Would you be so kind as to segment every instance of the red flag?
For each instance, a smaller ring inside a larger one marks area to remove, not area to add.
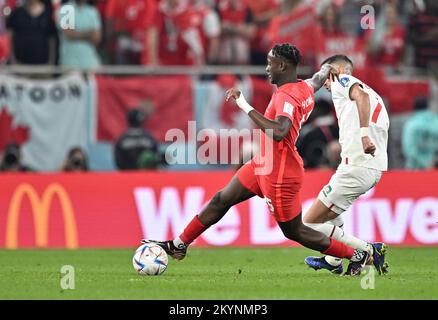
[[[191,79],[186,76],[171,76],[137,77],[119,78],[104,76],[96,76],[97,86],[98,125],[97,130],[97,140],[115,141],[127,128],[126,112],[130,109],[147,105],[151,106],[152,111],[146,122],[144,127],[149,130],[154,137],[163,142],[168,129],[179,128],[187,135],[187,122],[193,119],[193,88]]]

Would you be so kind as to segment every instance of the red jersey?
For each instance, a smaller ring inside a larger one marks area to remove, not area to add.
[[[262,25],[258,24],[256,34],[251,41],[251,45],[252,51],[267,53],[270,49],[269,36],[268,31],[269,23],[267,22]],[[252,12],[255,19],[256,19],[264,14],[269,11],[278,10],[279,14],[280,4],[280,0],[246,0],[245,2]]]
[[[386,65],[397,66],[401,61],[402,56],[404,47],[404,43],[405,33],[403,27],[400,25],[396,25],[390,32],[385,34],[381,42],[381,50],[373,57],[376,62]],[[369,30],[366,34],[366,38],[369,42],[374,30]]]
[[[264,115],[268,119],[274,120],[279,116],[290,118],[292,125],[289,132],[281,141],[277,142],[269,137],[264,133],[261,134],[260,147],[261,152],[260,155],[265,162],[256,162],[260,159],[254,159],[254,168],[261,168],[262,164],[268,171],[261,178],[267,179],[268,184],[274,186],[283,183],[292,183],[301,181],[303,174],[303,162],[295,146],[301,126],[308,118],[314,107],[314,91],[312,86],[303,80],[299,80],[295,83],[288,83],[280,86],[273,95]],[[270,143],[272,143],[272,148],[268,147]],[[273,171],[269,174],[269,168]],[[271,148],[272,155],[269,154]]]
[[[202,2],[198,2],[193,8],[194,19],[193,17],[194,23],[197,27],[200,37],[205,54],[207,55],[209,51],[210,40],[220,36],[221,30],[220,22],[219,17],[215,11],[211,7],[207,5]]]
[[[314,52],[315,42],[314,44],[315,22],[315,6],[309,3],[305,3],[303,2],[295,7],[292,11],[274,17],[271,21],[268,28],[268,38],[270,41],[270,47],[279,43],[293,43],[301,52],[305,61],[310,60]]]
[[[108,0],[106,4],[105,13],[105,18],[114,20],[114,30],[117,32],[127,32],[133,34],[138,31],[142,31],[151,25],[156,11],[156,0]]]
[[[164,65],[188,65],[193,64],[193,60],[192,53],[187,42],[183,36],[189,36],[189,31],[193,42],[202,47],[201,39],[199,33],[199,18],[187,1],[184,0],[179,2],[176,7],[169,6],[166,1],[159,2],[158,12],[155,18],[154,25],[159,31],[159,55],[160,63]]]

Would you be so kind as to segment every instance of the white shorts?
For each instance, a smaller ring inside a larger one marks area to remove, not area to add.
[[[318,196],[318,199],[326,206],[334,212],[340,215],[349,208],[356,199],[368,191],[376,185],[382,176],[382,172],[378,170],[350,165],[340,165],[336,172],[331,178],[329,182],[321,191]]]

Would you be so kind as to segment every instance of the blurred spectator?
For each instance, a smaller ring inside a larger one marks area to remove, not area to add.
[[[155,169],[161,162],[162,157],[158,149],[158,142],[150,135],[148,131],[143,128],[144,121],[146,121],[147,113],[140,109],[136,108],[128,111],[127,116],[128,130],[120,136],[115,145],[115,159],[117,167],[121,170],[133,170],[142,168],[149,169]]]
[[[7,172],[23,172],[30,171],[30,168],[29,168],[21,163],[21,154],[20,147],[18,144],[14,143],[9,143],[11,144],[6,145],[2,160],[0,166],[0,171]]]
[[[105,24],[108,52],[112,58],[110,62],[117,64],[141,64],[141,55],[146,44],[146,37],[148,28],[150,28],[157,10],[156,0],[107,0],[105,10]]]
[[[142,57],[143,64],[183,65],[202,65],[204,62],[204,51],[199,30],[199,20],[189,0],[161,0],[158,5],[158,11],[154,19],[153,25],[148,32],[148,44],[147,48],[149,51],[143,54],[148,58]]]
[[[10,38],[11,47],[10,60],[12,64],[55,64],[56,54],[56,28],[53,20],[51,7],[39,0],[25,0],[23,6],[18,7],[13,10],[7,21],[7,27]]]
[[[339,134],[337,122],[331,112],[332,108],[330,103],[326,100],[317,100],[315,108],[311,115],[311,116],[306,125],[302,128],[296,144],[298,151],[303,159],[305,168],[316,168],[325,165],[329,162],[326,153],[327,145],[333,141],[337,141]]]
[[[319,3],[318,10],[319,23],[315,29],[315,46],[316,62],[315,66],[319,68],[321,62],[325,60],[329,56],[342,52],[350,54],[354,49],[356,40],[354,37],[346,35],[341,29],[339,24],[340,22],[340,10],[336,5],[329,1]]]
[[[278,43],[292,43],[297,47],[298,47],[303,57],[303,65],[310,65],[314,61],[315,43],[315,38],[314,36],[316,27],[315,20],[315,8],[318,1],[314,0],[283,0],[281,10],[281,14],[273,18],[269,24],[268,35],[270,42],[270,47]]]
[[[85,152],[82,148],[78,147],[74,147],[68,152],[67,157],[63,166],[62,170],[68,172],[76,172],[87,171],[89,170],[88,165],[88,160]]]
[[[380,18],[378,19],[376,27],[374,30],[371,29],[366,32],[365,37],[368,51],[373,62],[387,66],[398,67],[401,63],[404,46],[404,42],[405,32],[403,27],[399,21],[400,19],[397,12],[397,6],[393,3],[387,3]]]
[[[256,33],[251,42],[251,64],[256,65],[266,65],[266,55],[270,49],[270,45],[268,35],[268,28],[270,20],[280,13],[280,0],[246,0],[245,2],[250,9],[252,13],[254,18],[254,22],[256,26]]]
[[[416,101],[413,115],[407,120],[402,133],[402,147],[403,153],[406,159],[406,167],[410,169],[424,169],[432,166],[438,149],[438,114],[428,109],[428,102],[427,98],[418,98]]]
[[[220,47],[221,53],[219,57],[219,63],[224,64],[248,64],[250,61],[250,49],[251,39],[255,36],[256,28],[253,15],[250,9],[246,4],[244,0],[218,0],[216,9],[221,19],[221,34]]]
[[[6,20],[15,5],[15,1],[9,0],[0,0],[0,64],[5,63],[9,57],[10,52],[10,48],[9,39],[6,30]]]
[[[326,0],[325,4],[320,4],[319,9],[319,20],[320,24],[318,29],[319,29],[321,33],[325,36],[341,36],[346,35],[342,31],[340,25],[340,12],[339,7],[332,2],[327,2]]]
[[[219,16],[217,12],[209,5],[205,3],[205,0],[191,0],[195,14],[198,16],[198,29],[200,33],[202,43],[205,54],[207,64],[218,64],[218,58],[220,55],[220,44],[221,24]]]
[[[422,68],[427,68],[431,62],[438,62],[438,1],[434,0],[417,0],[415,3],[417,8],[415,13],[410,17],[409,34],[409,41],[414,45],[415,57],[415,66]]]
[[[62,6],[60,11],[58,12],[57,23],[60,30],[60,65],[84,69],[96,69],[100,64],[100,60],[98,56],[96,48],[100,43],[102,34],[101,29],[101,21],[100,16],[96,8],[90,5],[84,0],[75,0],[69,2]],[[74,19],[69,18],[64,15],[74,12]],[[74,25],[68,25],[74,21]]]

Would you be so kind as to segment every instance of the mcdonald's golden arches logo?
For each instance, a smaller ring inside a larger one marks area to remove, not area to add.
[[[48,236],[49,232],[48,227],[50,210],[53,198],[57,196],[60,202],[62,210],[64,222],[64,227],[66,247],[70,249],[74,249],[78,248],[77,228],[74,215],[73,207],[70,198],[64,188],[59,184],[55,183],[51,184],[45,189],[40,197],[33,186],[27,183],[23,183],[17,187],[11,199],[8,212],[8,216],[6,226],[6,236],[5,247],[11,249],[16,249],[18,246],[18,227],[20,215],[20,211],[24,196],[27,196],[30,201],[33,217],[35,232],[35,241],[37,247],[46,248],[48,245]]]

